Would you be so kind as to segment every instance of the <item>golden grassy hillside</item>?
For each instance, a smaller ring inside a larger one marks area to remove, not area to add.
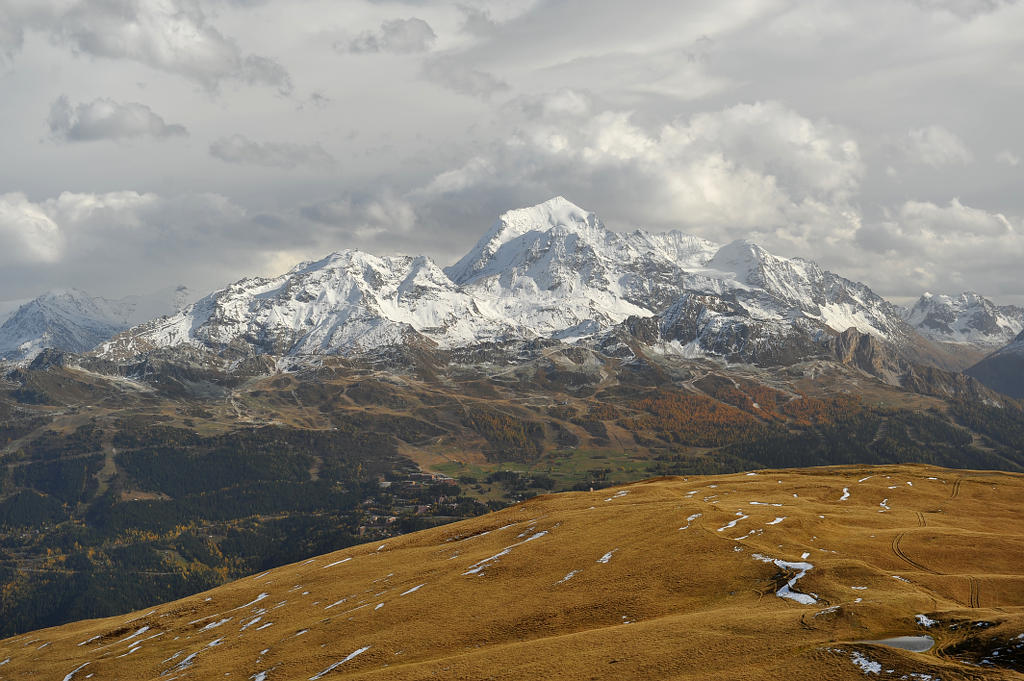
[[[1024,662],[1024,476],[912,466],[856,466],[652,480],[606,490],[539,497],[497,513],[371,545],[358,546],[240,580],[211,591],[131,615],[80,622],[0,641],[0,679],[92,680],[242,679],[256,681],[356,679],[849,679],[1020,679]],[[917,653],[857,641],[926,633],[936,640],[929,652]]]

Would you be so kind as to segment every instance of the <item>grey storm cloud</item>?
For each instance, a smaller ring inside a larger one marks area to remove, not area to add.
[[[217,139],[209,146],[209,151],[212,156],[229,163],[254,165],[292,169],[300,166],[325,167],[335,164],[335,159],[319,145],[308,145],[278,142],[256,142],[239,133],[230,136]]]
[[[385,52],[399,54],[406,54],[424,52],[430,49],[437,37],[430,25],[422,19],[414,17],[406,19],[395,19],[384,21],[376,32],[364,32],[349,42],[344,48],[347,52],[358,53],[366,53]]]
[[[476,68],[456,55],[439,55],[425,60],[422,69],[422,75],[424,79],[460,94],[487,99],[498,93],[509,90],[508,84],[490,73]]]
[[[463,15],[463,19],[460,30],[466,33],[479,36],[486,36],[493,35],[498,29],[498,25],[491,16],[490,12],[485,9],[474,7],[470,5],[461,4],[456,6]]]
[[[916,4],[926,9],[947,11],[963,18],[971,18],[978,15],[995,11],[1001,7],[1014,4],[1018,0],[911,0]]]
[[[45,0],[30,4],[24,0],[12,0],[14,7],[6,9],[5,21],[0,22],[0,43],[10,57],[22,47],[26,28],[47,33],[54,42],[68,46],[74,53],[87,56],[136,61],[155,69],[179,75],[199,83],[207,89],[216,89],[224,80],[236,80],[250,84],[271,86],[286,94],[293,88],[290,75],[284,67],[269,57],[243,53],[235,41],[221,33],[209,20],[200,3],[195,0],[80,0],[68,2]]]
[[[166,123],[164,119],[147,106],[139,103],[119,103],[103,97],[90,102],[72,105],[66,96],[60,96],[51,106],[48,123],[51,132],[56,139],[72,142],[148,137],[159,139],[187,135],[187,130],[183,125]]]

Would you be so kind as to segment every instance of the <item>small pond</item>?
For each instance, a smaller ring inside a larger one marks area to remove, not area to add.
[[[920,653],[925,652],[932,648],[934,644],[934,638],[924,635],[917,635],[915,636],[901,636],[883,639],[873,640],[865,640],[857,641],[857,643],[881,645],[903,649],[908,651]]]

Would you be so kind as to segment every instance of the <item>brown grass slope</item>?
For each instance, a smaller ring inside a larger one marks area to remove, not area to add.
[[[539,497],[497,513],[371,545],[362,545],[236,581],[211,591],[131,615],[75,623],[0,641],[0,679],[95,680],[247,679],[257,681],[324,679],[809,679],[1021,679],[1024,646],[1024,475],[910,466],[852,466],[652,480],[606,490]],[[856,642],[923,632],[934,636],[937,645],[924,654]],[[791,589],[816,601],[804,604],[776,593],[801,570],[764,561],[771,559],[813,564]],[[919,614],[937,622],[926,630],[915,618]]]

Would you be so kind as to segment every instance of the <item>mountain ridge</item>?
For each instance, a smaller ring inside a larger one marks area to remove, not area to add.
[[[87,352],[114,335],[155,316],[174,312],[182,307],[189,294],[187,287],[179,286],[146,295],[133,295],[114,300],[94,296],[78,289],[54,289],[20,305],[0,322],[0,359],[31,361],[45,348],[77,353]]]
[[[693,353],[757,362],[758,354],[724,347],[720,341],[724,324],[728,335],[769,346],[797,335],[810,345],[854,327],[900,348],[927,345],[903,319],[899,310],[862,284],[842,278],[806,260],[781,258],[743,239],[722,245],[678,232],[612,232],[595,215],[558,196],[540,205],[505,212],[461,260],[443,270],[425,256],[378,256],[345,250],[301,265],[274,279],[245,279],[213,293],[173,317],[137,327],[100,346],[99,355],[119,361],[155,348],[190,345],[232,358],[267,353],[286,356],[341,354],[410,342],[446,349],[519,339],[595,340],[632,317],[653,317],[699,295],[729,302],[703,307],[699,315],[718,329],[712,334],[692,326]],[[720,308],[734,313],[723,317]]]
[[[1008,343],[1024,329],[1024,308],[1011,305],[999,306],[976,292],[968,291],[955,296],[937,295],[927,292],[911,307],[906,310],[905,319],[927,338],[937,342],[971,345],[989,351],[996,349]]]

